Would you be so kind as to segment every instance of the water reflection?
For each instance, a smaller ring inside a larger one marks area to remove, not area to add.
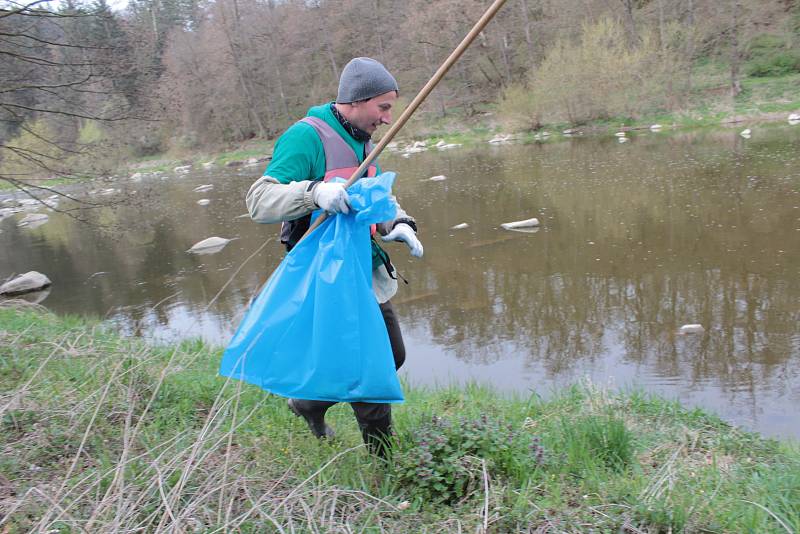
[[[417,154],[408,159],[386,154],[383,165],[399,172],[397,193],[405,207],[417,217],[426,254],[422,261],[410,260],[402,246],[389,248],[401,272],[410,282],[396,298],[409,348],[408,375],[413,382],[430,383],[472,377],[512,390],[542,389],[588,376],[597,380],[638,385],[715,409],[725,416],[768,433],[800,436],[800,417],[789,410],[800,398],[800,277],[800,130],[775,127],[756,130],[752,139],[744,141],[734,130],[697,131],[686,134],[640,133],[623,146],[614,139],[575,139],[560,143],[477,147]],[[59,312],[88,313],[112,318],[129,333],[162,339],[199,335],[221,344],[231,335],[244,306],[280,260],[281,249],[274,243],[248,262],[209,310],[207,305],[249,255],[278,230],[275,225],[262,226],[237,217],[244,211],[243,195],[259,170],[239,172],[202,171],[185,178],[134,184],[146,202],[85,214],[100,224],[120,229],[113,239],[95,227],[77,224],[52,214],[50,223],[34,230],[18,229],[13,218],[1,222],[0,245],[9,252],[0,261],[0,275],[39,269],[54,281],[44,304]],[[184,253],[194,243],[209,236],[238,237],[215,255],[195,256]],[[538,233],[501,230],[499,224],[533,217],[542,221]],[[694,336],[677,336],[681,324],[701,323],[706,333]],[[214,183],[213,191],[193,192],[198,185]],[[212,200],[205,208],[195,204],[201,196]],[[428,181],[433,175],[446,175],[447,181]]]

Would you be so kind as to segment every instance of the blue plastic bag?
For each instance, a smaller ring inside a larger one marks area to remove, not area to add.
[[[325,401],[393,403],[404,401],[395,368],[391,346],[381,312],[372,289],[372,267],[369,225],[395,218],[396,204],[390,192],[396,173],[386,172],[374,178],[363,178],[348,188],[352,213],[331,216],[290,251],[272,275],[245,315],[222,358],[220,374],[247,382],[284,397]]]

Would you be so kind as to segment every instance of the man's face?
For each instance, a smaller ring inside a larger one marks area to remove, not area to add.
[[[391,91],[365,101],[355,102],[350,105],[350,114],[346,117],[352,124],[370,134],[374,133],[378,126],[391,123],[392,115],[392,108],[397,98],[397,91]]]

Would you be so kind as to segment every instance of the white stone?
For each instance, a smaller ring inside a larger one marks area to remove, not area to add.
[[[27,215],[18,222],[18,227],[22,227],[35,228],[44,224],[49,221],[49,217],[47,214],[37,213]]]
[[[626,136],[626,132],[622,131],[615,133],[614,135],[619,138],[623,138]]]
[[[451,230],[456,230],[465,229],[469,227],[470,226],[466,223],[461,223],[451,227]]]
[[[206,192],[211,190],[215,187],[214,186],[213,184],[206,184],[195,187],[193,191],[198,193],[202,192]]]
[[[182,166],[177,166],[172,170],[176,173],[188,173],[190,170],[192,166],[190,165],[186,165]]]
[[[141,181],[144,175],[140,172],[136,172],[138,173],[135,173],[130,176],[130,180],[136,182]]]
[[[229,239],[213,236],[200,241],[193,245],[187,252],[198,254],[212,254],[220,251],[233,239]]]
[[[203,198],[205,199],[199,199],[197,202],[197,204],[201,206],[205,206],[209,204],[211,200]]]
[[[512,229],[525,228],[536,227],[540,224],[538,218],[531,218],[525,220],[517,221],[506,223],[501,224],[502,228],[511,230]]]
[[[800,113],[793,113],[788,116],[788,121],[791,122],[800,122]]]
[[[214,166],[214,161],[210,161],[202,163],[202,165],[204,169],[208,169]]]
[[[498,134],[488,141],[488,142],[492,144],[496,144],[505,143],[511,140],[511,136],[507,134]]]
[[[658,124],[654,124],[650,126],[650,130],[653,131],[657,131],[662,129],[662,125]]]
[[[0,221],[17,213],[21,211],[19,208],[0,208]]]
[[[682,335],[703,333],[705,331],[704,327],[700,324],[688,324],[681,326],[678,333]]]
[[[742,131],[741,130],[740,135],[744,138],[750,138],[752,131],[751,133],[751,129],[746,129]]]
[[[435,175],[437,176],[433,176],[428,179],[430,181],[443,181],[447,179],[446,176],[442,175]]]
[[[0,288],[0,294],[9,295],[21,294],[38,290],[48,286],[52,283],[48,277],[36,271],[30,271],[15,278],[3,284]]]
[[[629,141],[630,140],[626,137],[619,137],[618,140],[619,143],[625,143]]]

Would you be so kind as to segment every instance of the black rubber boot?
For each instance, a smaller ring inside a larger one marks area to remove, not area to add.
[[[297,399],[288,399],[287,403],[290,409],[296,416],[301,417],[305,420],[314,436],[318,438],[333,438],[335,434],[334,430],[328,425],[324,421],[325,412],[329,406],[326,403],[318,401],[309,401]]]
[[[386,416],[363,425],[359,425],[362,433],[362,438],[368,449],[371,453],[385,459],[390,451],[391,444],[390,442],[392,434],[391,415],[389,412]]]

